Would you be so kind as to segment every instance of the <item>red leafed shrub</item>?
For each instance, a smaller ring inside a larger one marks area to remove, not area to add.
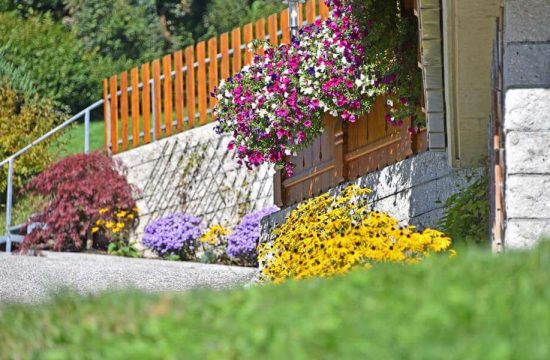
[[[48,247],[56,251],[80,251],[85,247],[87,236],[100,218],[104,219],[105,215],[100,215],[100,210],[107,208],[112,210],[113,217],[112,221],[116,222],[116,211],[131,211],[137,207],[133,196],[135,190],[127,181],[123,174],[125,170],[122,164],[99,153],[81,154],[68,157],[52,165],[46,170],[31,180],[24,191],[43,196],[46,200],[40,212],[31,218],[30,222],[43,224],[26,236],[22,244],[22,251],[27,251],[48,244]]]

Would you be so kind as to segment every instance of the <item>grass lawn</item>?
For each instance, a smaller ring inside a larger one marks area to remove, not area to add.
[[[60,158],[84,152],[84,123],[78,123],[71,126],[63,132],[61,136],[51,145],[50,149]],[[90,121],[90,150],[93,151],[102,149],[104,145],[104,125],[103,121]]]
[[[80,122],[70,127],[62,133],[62,135],[51,145],[50,149],[59,158],[84,152],[84,124]],[[97,120],[92,120],[90,124],[90,150],[93,151],[103,149],[105,140],[104,123],[102,119]],[[128,127],[128,132],[131,137],[132,134],[132,122],[129,120]],[[119,123],[119,137],[122,137],[122,130],[120,120]],[[200,119],[196,119],[195,127],[200,126],[198,122]],[[161,117],[161,123],[164,124],[164,113]],[[207,118],[207,122],[211,121],[210,115]],[[177,132],[175,126],[173,129],[174,134]],[[187,110],[184,111],[184,116],[187,116]],[[129,141],[130,149],[132,146],[131,141]]]
[[[325,280],[290,282],[278,286],[270,285],[227,291],[196,291],[178,294],[148,295],[137,293],[113,293],[91,298],[81,298],[69,295],[62,296],[54,303],[37,307],[0,307],[0,357],[11,358],[82,359],[171,359],[186,358],[209,359],[321,359],[550,359],[550,246],[546,245],[535,251],[496,256],[480,251],[460,251],[456,258],[434,257],[419,265],[381,265],[370,271],[358,271],[346,276]]]

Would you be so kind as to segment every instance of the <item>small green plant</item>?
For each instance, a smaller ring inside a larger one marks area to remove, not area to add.
[[[437,225],[444,231],[456,242],[461,242],[467,245],[474,244],[484,244],[488,238],[489,220],[488,183],[488,177],[484,175],[459,192],[449,197],[445,203],[445,215]]]
[[[126,241],[117,241],[115,242],[111,242],[108,247],[108,254],[111,255],[126,257],[135,258],[140,257],[139,251],[135,248],[133,244],[131,244]]]

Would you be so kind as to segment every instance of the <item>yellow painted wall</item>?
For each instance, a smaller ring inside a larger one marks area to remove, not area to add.
[[[444,38],[443,43],[446,108],[447,140],[450,161],[453,167],[474,167],[484,164],[488,155],[488,128],[491,111],[491,69],[493,42],[496,28],[496,20],[500,13],[502,0],[442,0]]]

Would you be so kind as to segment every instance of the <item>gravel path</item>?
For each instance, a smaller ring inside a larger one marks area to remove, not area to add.
[[[0,302],[12,302],[33,303],[46,300],[60,290],[67,289],[84,294],[96,293],[100,291],[115,289],[139,289],[145,291],[179,291],[202,287],[223,288],[249,283],[255,277],[256,269],[194,263],[165,261],[146,259],[135,259],[101,255],[58,253],[45,252],[43,257],[17,256],[0,253]]]

